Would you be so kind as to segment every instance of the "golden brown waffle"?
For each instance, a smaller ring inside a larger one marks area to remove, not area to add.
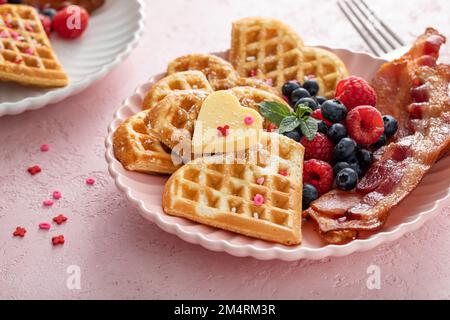
[[[143,104],[143,110],[153,108],[168,95],[177,91],[198,90],[212,93],[213,91],[212,87],[203,73],[199,71],[188,71],[184,72],[180,72],[172,74],[162,79],[152,86],[152,87],[145,97]]]
[[[190,90],[188,91],[176,91],[168,95],[147,114],[145,121],[148,131],[155,135],[159,140],[172,149],[181,143],[186,139],[191,140],[198,115],[204,101],[210,92]]]
[[[145,173],[149,173],[170,174],[176,171],[180,167],[173,164],[170,150],[162,144],[152,135],[148,133],[144,121],[145,118],[150,111],[143,111],[127,119],[116,131],[113,138],[113,145],[115,156],[127,170]]]
[[[41,87],[62,87],[68,85],[68,78],[66,74],[63,70],[54,52],[46,34],[43,28],[36,10],[32,7],[24,5],[0,5],[0,81],[8,81],[17,82],[26,85],[31,85]]]
[[[283,99],[272,93],[258,89],[250,87],[236,87],[231,89],[230,88],[230,92],[237,97],[241,105],[259,111],[259,104],[265,101],[270,102],[277,102],[286,106],[291,109],[288,103]],[[267,119],[264,122],[264,127],[266,130],[270,123]]]
[[[302,67],[304,77],[313,78],[320,84],[320,90],[318,95],[330,98],[334,98],[336,89],[338,82],[348,76],[349,73],[345,65],[340,58],[333,53],[324,49],[308,47],[303,47],[304,60]]]
[[[262,90],[274,95],[281,96],[280,91],[267,82],[266,81],[255,78],[247,78],[239,77],[232,87],[230,87],[230,89],[236,87],[250,87]]]
[[[202,72],[206,77],[214,90],[223,90],[232,87],[238,78],[238,74],[230,63],[219,57],[213,55],[203,54],[190,54],[177,58],[169,64],[167,73],[170,75],[179,72],[196,70]]]
[[[163,197],[163,209],[167,214],[183,217],[200,223],[269,241],[290,245],[296,245],[301,243],[302,177],[304,150],[303,146],[281,135],[264,133],[261,144],[246,153],[244,163],[237,164],[235,160],[221,156],[197,159],[190,162],[173,174],[165,186]],[[264,200],[262,205],[254,204],[255,195],[262,195]],[[288,176],[280,175],[283,171],[287,172]]]
[[[329,52],[319,49],[305,47],[302,40],[293,29],[279,21],[272,19],[256,17],[257,18],[246,18],[238,21],[233,24],[230,58],[231,63],[242,77],[255,77],[260,79],[272,81],[274,86],[280,90],[284,83],[291,80],[303,81],[307,77],[314,77],[322,84],[321,93],[329,97],[333,96],[336,82],[348,75],[348,71],[338,57]]]

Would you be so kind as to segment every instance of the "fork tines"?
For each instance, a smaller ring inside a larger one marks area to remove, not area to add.
[[[404,45],[403,41],[381,20],[367,4],[365,0],[338,0],[338,5],[340,9],[374,54],[381,55]]]

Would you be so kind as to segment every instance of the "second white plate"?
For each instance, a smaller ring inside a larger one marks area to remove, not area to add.
[[[60,40],[54,33],[50,39],[57,55],[69,77],[70,83],[67,87],[56,89],[45,89],[26,87],[17,84],[0,82],[0,116],[19,114],[28,110],[34,110],[52,103],[56,103],[87,88],[95,81],[103,77],[115,66],[122,62],[137,44],[144,29],[145,15],[145,6],[143,0],[107,0],[104,6],[94,13],[91,18],[89,27],[80,39],[73,41]]]

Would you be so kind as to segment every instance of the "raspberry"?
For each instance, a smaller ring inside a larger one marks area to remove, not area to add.
[[[327,126],[331,126],[332,124],[332,123],[324,119],[321,109],[320,108],[315,110],[314,110],[312,114],[311,115],[314,119],[324,121]]]
[[[337,86],[336,91],[336,99],[342,102],[346,106],[349,111],[359,106],[365,105],[369,105],[375,107],[377,102],[377,98],[376,94],[374,90],[364,79],[354,76],[350,76],[340,81]]]
[[[381,113],[375,108],[371,106],[360,106],[350,111],[347,117],[347,127],[349,136],[359,144],[364,146],[368,146],[377,142],[384,133],[384,122]]]
[[[83,8],[75,5],[71,5],[63,9],[57,13],[54,17],[52,26],[55,31],[63,38],[68,39],[74,39],[80,37],[87,27],[89,22],[89,15],[87,11]]]
[[[329,138],[325,135],[321,133],[317,133],[313,140],[309,141],[306,137],[303,137],[300,142],[305,148],[305,160],[316,159],[328,162],[331,162],[333,153],[334,145]]]
[[[303,182],[305,184],[310,184],[314,186],[318,190],[320,194],[324,194],[331,190],[332,188],[334,178],[333,173],[333,169],[330,164],[316,159],[312,159],[304,163]]]

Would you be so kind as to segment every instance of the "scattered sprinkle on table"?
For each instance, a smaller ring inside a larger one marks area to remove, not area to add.
[[[65,243],[65,239],[63,235],[58,235],[60,236],[56,236],[52,238],[52,244],[55,246],[59,245],[63,245]]]
[[[50,230],[51,228],[51,227],[50,223],[44,222],[39,224],[39,229],[44,230]]]
[[[60,225],[64,223],[68,220],[68,218],[61,214],[59,215],[58,216],[53,218],[53,220],[56,224]]]
[[[33,176],[41,172],[43,170],[38,166],[37,165],[29,168],[28,167],[28,172]]]
[[[91,178],[87,178],[89,179],[86,179],[86,184],[89,185],[94,185],[95,183],[95,179]]]
[[[21,227],[17,227],[13,234],[14,237],[21,237],[21,238],[25,237],[25,235],[27,231],[25,228]]]
[[[61,199],[62,197],[62,196],[61,192],[57,191],[54,191],[53,194],[52,193],[54,199],[57,200]]]
[[[48,207],[53,206],[54,202],[51,200],[44,200],[43,202],[43,206]]]
[[[49,150],[49,145],[47,144],[42,144],[40,148],[41,152],[48,152]]]

